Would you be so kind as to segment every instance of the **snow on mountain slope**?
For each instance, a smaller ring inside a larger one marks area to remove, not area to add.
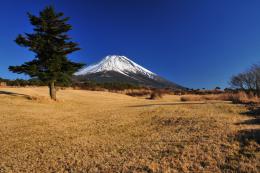
[[[156,77],[157,75],[154,73],[148,70],[137,64],[131,60],[124,56],[114,55],[109,55],[111,56],[107,56],[102,60],[98,63],[93,65],[88,66],[75,73],[76,76],[82,75],[91,74],[99,72],[112,71],[118,72],[124,75],[128,76],[129,72],[130,73],[142,74],[152,79]]]

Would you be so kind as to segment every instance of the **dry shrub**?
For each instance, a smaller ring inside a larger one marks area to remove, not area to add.
[[[207,95],[188,95],[180,97],[181,101],[199,101],[214,100],[227,101],[231,101],[234,103],[240,103],[244,104],[255,103],[259,103],[259,98],[252,93],[247,94],[247,93],[240,91],[242,92],[235,93],[231,93],[215,94]]]
[[[182,101],[202,101],[203,99],[203,97],[198,95],[185,95],[187,96],[183,96],[179,99]]]
[[[231,101],[234,103],[251,104],[249,103],[259,103],[259,98],[252,93],[247,94],[247,93],[240,91],[242,92],[235,93],[237,94],[232,94],[231,97]]]
[[[54,101],[49,98],[50,97],[40,96],[28,96],[26,97],[29,101],[30,100],[38,102],[52,102]]]
[[[153,91],[150,95],[150,98],[148,98],[153,100],[162,98],[164,94],[165,93],[159,90],[157,90]]]
[[[83,86],[73,86],[72,88],[75,90],[82,90],[97,91],[106,91],[108,90],[99,86],[87,86],[81,85]]]
[[[126,92],[126,96],[127,95],[135,97],[139,97],[146,96],[152,93],[151,92],[150,90],[145,90],[141,89],[139,90],[131,90]]]
[[[237,93],[226,93],[218,95],[217,100],[230,101],[232,101],[234,103],[249,104],[252,103],[259,103],[259,98],[252,93],[247,93],[243,91],[241,91]]]
[[[127,95],[135,97],[139,97],[148,96],[148,99],[152,99],[152,100],[161,98],[164,96],[162,95],[169,94],[170,94],[170,91],[165,90],[161,90],[157,89],[156,90],[144,89],[137,89],[135,90],[128,90],[124,93]]]

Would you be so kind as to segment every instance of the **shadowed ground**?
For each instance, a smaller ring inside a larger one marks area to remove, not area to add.
[[[239,135],[238,136],[239,139],[243,144],[248,142],[252,140],[256,141],[259,145],[260,143],[260,130],[259,128],[255,129],[254,127],[259,127],[260,125],[260,107],[253,107],[249,108],[249,111],[243,112],[240,114],[251,117],[250,119],[243,121],[237,124],[240,125],[251,125],[252,127],[252,129],[241,130]]]
[[[0,94],[5,95],[16,96],[20,96],[29,97],[29,95],[21,94],[13,92],[5,91],[1,91],[0,89]]]

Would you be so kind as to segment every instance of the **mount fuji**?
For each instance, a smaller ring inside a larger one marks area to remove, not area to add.
[[[95,64],[85,67],[74,74],[76,80],[81,82],[92,81],[99,83],[113,82],[128,83],[136,85],[157,88],[162,88],[183,89],[183,87],[179,85],[165,79],[150,71],[134,62],[128,58],[124,56],[114,55],[107,56],[99,62]]]

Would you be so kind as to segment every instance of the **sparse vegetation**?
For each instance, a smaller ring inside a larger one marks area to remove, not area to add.
[[[46,86],[38,88],[2,88],[0,92],[0,172],[188,172],[248,172],[255,173],[259,172],[260,166],[259,122],[255,117],[245,106],[222,102],[214,103],[208,103],[178,102],[181,96],[171,95],[166,95],[162,98],[157,100],[130,97],[126,95],[106,92],[66,89],[58,92],[60,102],[53,102],[48,98]]]
[[[224,93],[220,94],[202,95],[185,95],[180,98],[182,102],[183,101],[199,101],[214,100],[227,101],[231,101],[234,103],[238,103],[249,104],[251,103],[256,104],[260,102],[259,98],[252,93],[248,93],[241,91],[240,91],[236,93]]]

